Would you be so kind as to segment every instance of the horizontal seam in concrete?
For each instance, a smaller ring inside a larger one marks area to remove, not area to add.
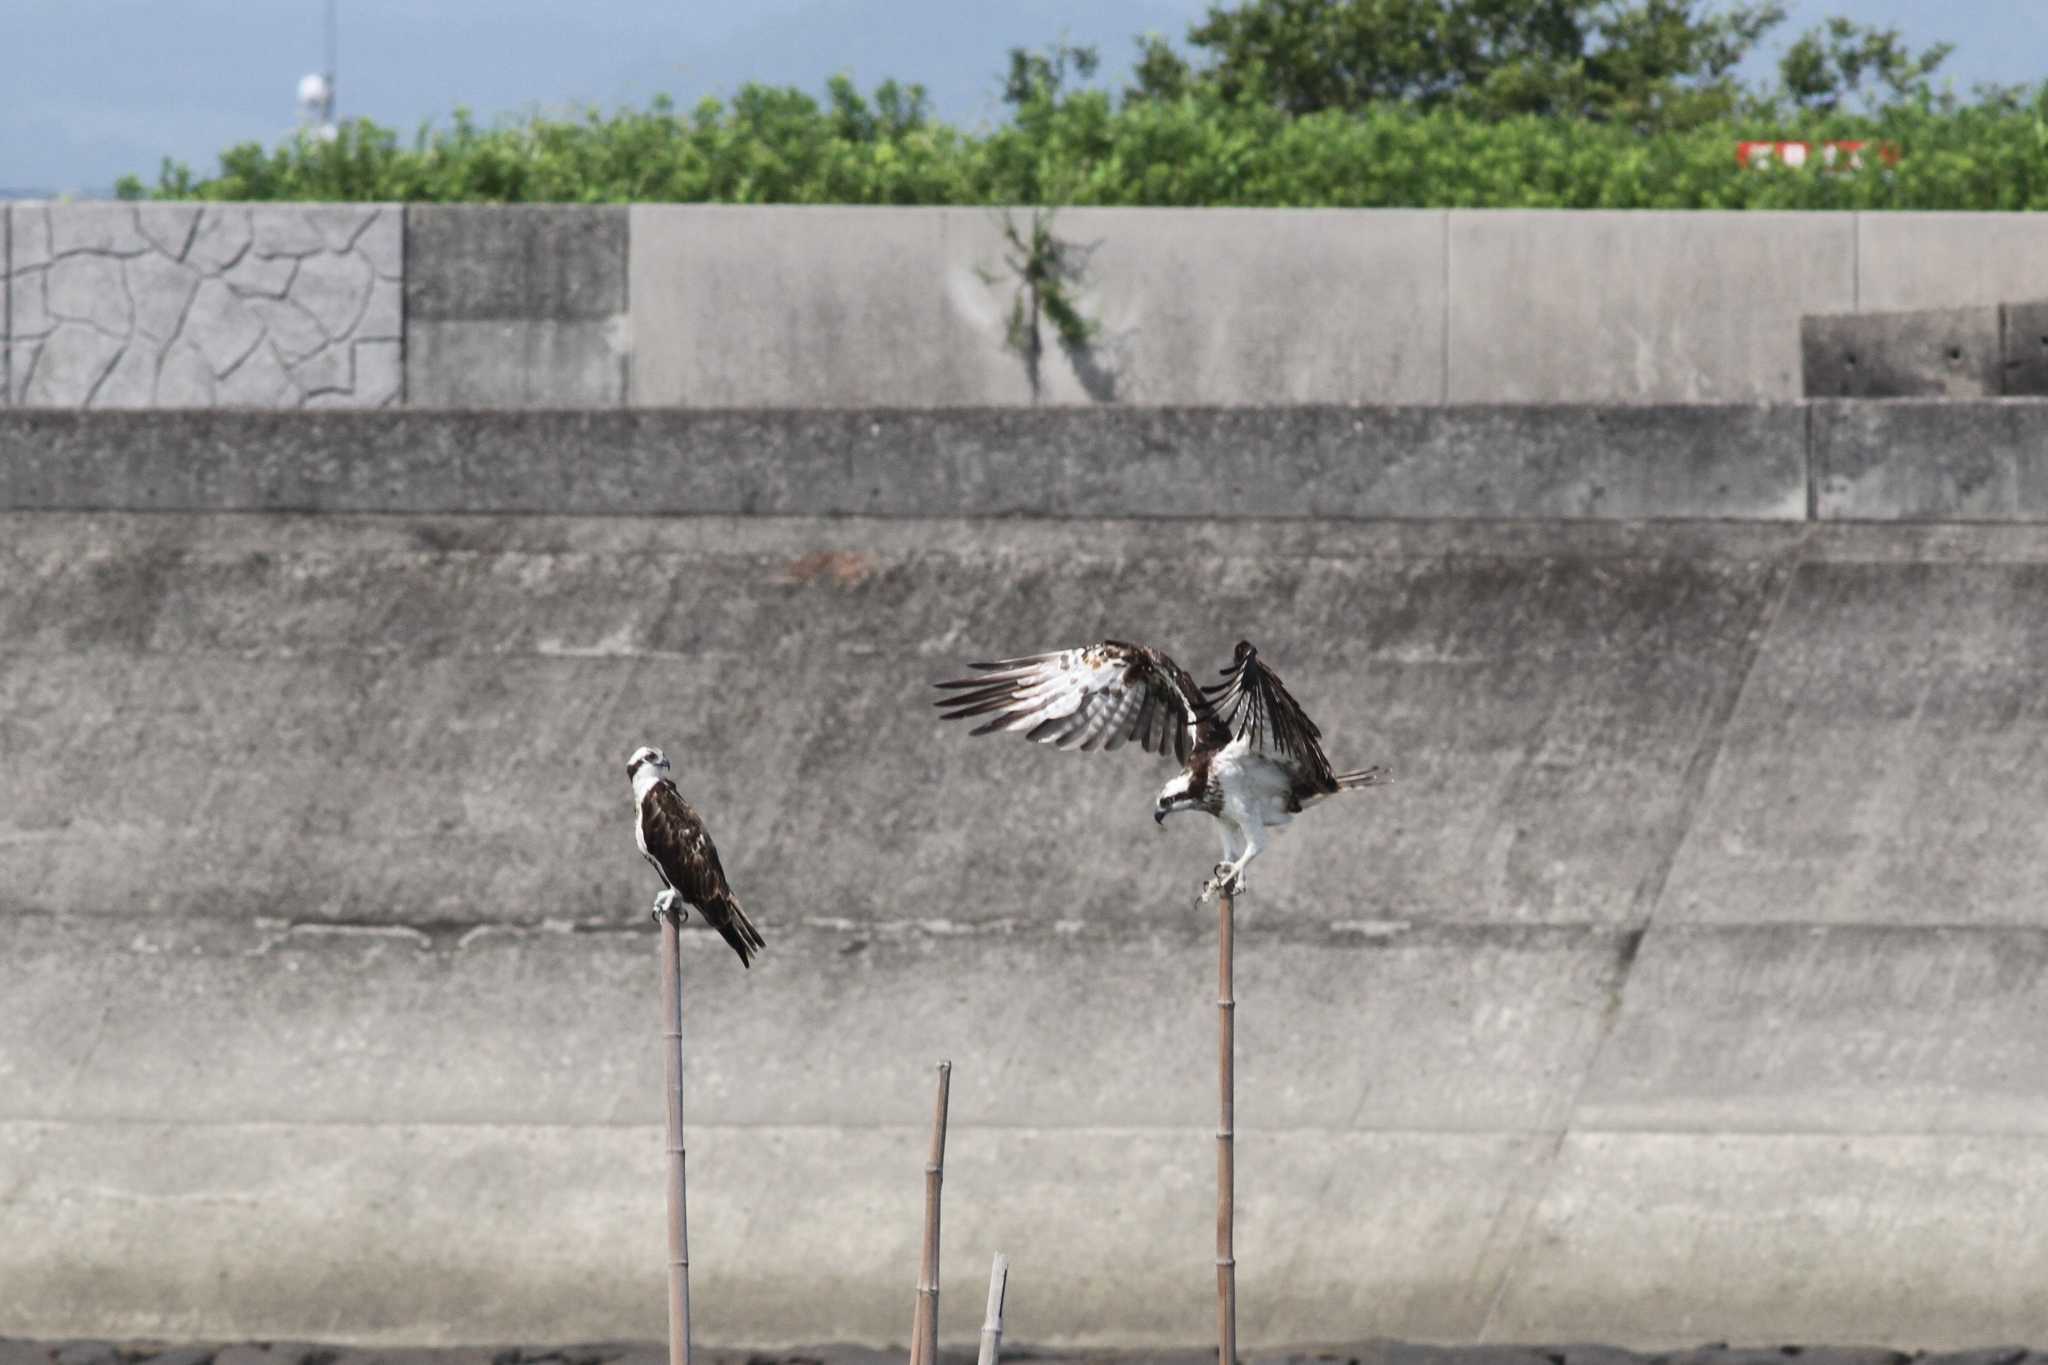
[[[75,1128],[317,1130],[417,1130],[622,1133],[660,1133],[662,1122],[573,1122],[515,1119],[292,1119],[0,1114],[0,1127]],[[1789,1139],[1829,1142],[1849,1140],[1900,1141],[1965,1140],[2048,1144],[2048,1128],[1862,1128],[1633,1126],[1608,1124],[1570,1129],[1564,1140],[1609,1137],[1660,1137],[1738,1142]],[[1248,1124],[1240,1117],[1238,1135],[1277,1136],[1555,1139],[1555,1126],[1456,1127],[1443,1125],[1267,1126]],[[949,1132],[1048,1133],[1104,1136],[1170,1134],[1214,1140],[1213,1124],[1063,1124],[991,1122],[958,1117],[949,1119]],[[929,1124],[917,1121],[895,1122],[823,1121],[760,1121],[691,1123],[691,1132],[926,1133]]]

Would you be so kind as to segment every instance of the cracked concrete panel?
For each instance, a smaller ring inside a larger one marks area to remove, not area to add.
[[[267,330],[268,335],[286,361],[294,364],[329,347],[329,336],[312,314],[299,304],[290,300],[258,297],[246,300],[247,307]]]
[[[127,260],[122,266],[125,285],[134,310],[135,330],[162,341],[176,336],[199,283],[199,277],[189,268],[166,255],[150,254]]]
[[[207,407],[215,404],[215,381],[213,371],[195,344],[187,337],[174,343],[165,351],[159,368],[156,384],[156,405],[161,406]]]
[[[358,406],[397,406],[402,394],[403,376],[402,344],[395,340],[366,340],[354,343],[354,376]]]
[[[10,292],[11,338],[16,341],[43,337],[55,328],[57,320],[50,314],[47,304],[46,267],[37,267],[12,274]]]
[[[61,321],[78,321],[115,336],[123,336],[133,327],[134,311],[122,278],[122,262],[104,255],[75,255],[61,257],[49,266],[45,280],[45,294],[48,310]]]
[[[383,339],[397,340],[403,337],[403,281],[379,275],[372,285],[369,300],[356,331],[360,340]]]
[[[12,232],[0,326],[11,313],[0,391],[26,402],[58,406],[203,406],[221,402],[297,407],[317,392],[324,406],[379,406],[394,401],[402,333],[402,214],[393,206],[42,204],[15,204],[4,217]],[[354,346],[364,340],[379,342],[366,369]],[[368,392],[355,394],[357,376],[367,376]],[[68,333],[94,331],[104,345]]]
[[[298,270],[298,260],[293,257],[270,257],[249,253],[223,273],[223,277],[239,294],[277,298],[285,297]]]
[[[370,296],[374,273],[369,264],[359,257],[322,252],[308,257],[302,262],[292,291],[292,300],[310,312],[328,336],[338,338],[350,336],[363,315]]]
[[[48,205],[37,202],[26,202],[13,206],[11,213],[10,271],[17,273],[30,268],[46,265],[53,257],[49,234]]]
[[[299,392],[273,348],[260,340],[250,354],[229,373],[223,376],[217,390],[218,400],[222,405],[264,407],[297,406]]]
[[[217,277],[202,282],[187,316],[185,332],[205,357],[214,376],[225,375],[244,359],[264,336],[263,325],[246,303],[240,299]]]
[[[135,206],[137,228],[159,255],[182,261],[192,242],[202,211],[202,205],[168,204],[146,204]]]
[[[249,248],[251,237],[248,210],[238,205],[209,206],[202,214],[186,258],[196,268],[210,273],[222,271],[236,263]]]
[[[350,394],[354,388],[354,352],[352,346],[336,345],[304,358],[294,358],[289,370],[293,383],[308,397],[319,395]]]
[[[160,354],[158,345],[144,338],[136,338],[127,346],[89,403],[92,408],[139,408],[152,406]]]
[[[82,323],[64,322],[44,341],[24,381],[21,401],[26,405],[75,407],[86,405],[125,347],[121,341]]]
[[[136,220],[136,206],[124,202],[57,205],[49,210],[52,250],[59,257],[79,253],[124,256],[139,255],[152,249],[152,243],[141,233]]]
[[[328,243],[310,219],[309,210],[299,205],[266,205],[248,209],[255,251],[258,255],[302,257],[327,249]]]

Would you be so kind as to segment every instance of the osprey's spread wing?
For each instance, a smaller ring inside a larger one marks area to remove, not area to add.
[[[638,838],[642,852],[666,882],[734,947],[744,966],[765,943],[731,892],[714,846],[700,817],[668,779],[656,783],[639,806]]]
[[[972,665],[981,676],[936,684],[957,694],[937,701],[945,719],[989,717],[971,733],[1022,732],[1030,739],[1066,747],[1115,749],[1134,739],[1146,752],[1171,753],[1185,764],[1193,748],[1221,747],[1230,737],[1190,674],[1159,650],[1111,639],[1082,648]]]
[[[1339,781],[1320,745],[1320,731],[1286,690],[1278,675],[1260,661],[1255,648],[1242,640],[1236,646],[1233,663],[1222,671],[1224,682],[1204,688],[1205,694],[1233,736],[1244,738],[1251,747],[1284,760],[1296,771],[1298,783],[1327,794],[1339,790]]]

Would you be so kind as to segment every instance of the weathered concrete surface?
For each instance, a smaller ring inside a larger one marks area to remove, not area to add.
[[[402,239],[399,207],[387,205],[24,204],[12,205],[7,271],[9,278],[10,391],[19,406],[60,408],[299,407],[380,407],[396,403],[400,390]]]
[[[647,737],[668,743],[770,945],[753,972],[691,933],[692,1240],[705,1341],[899,1340],[914,1246],[929,1061],[957,1063],[946,1191],[949,1284],[1010,1252],[1015,1335],[1054,1344],[1200,1341],[1208,1327],[1212,921],[1188,903],[1215,850],[1208,831],[1145,820],[1165,764],[969,738],[931,718],[928,684],[968,659],[1123,631],[1162,641],[1199,669],[1244,633],[1264,645],[1344,761],[1391,763],[1396,783],[1306,816],[1259,864],[1239,918],[1240,1275],[1246,1340],[1869,1340],[1913,1346],[2043,1338],[2048,1132],[2040,978],[2048,968],[2038,680],[2048,651],[2048,531],[2038,527],[1262,521],[12,514],[0,518],[0,839],[0,1222],[0,1332],[412,1342],[655,1336],[662,1328],[650,878],[630,849],[622,754]],[[979,1295],[946,1296],[948,1339],[972,1335]]]
[[[693,411],[322,414],[218,413],[134,416],[23,412],[0,415],[0,509],[250,510],[921,516],[1154,517],[1803,519],[1807,512],[1806,412],[1796,405],[1601,408],[1542,405],[1462,408],[1317,406],[1233,409]]]
[[[227,1123],[0,1123],[0,1169],[11,1171],[9,1220],[52,1236],[0,1238],[0,1320],[20,1335],[69,1336],[87,1319],[109,1334],[415,1342],[658,1336],[664,1327],[660,1125],[283,1125]],[[1248,1130],[1239,1133],[1240,1332],[1253,1341],[1328,1338],[1381,1322],[1406,1335],[1469,1340],[1480,1333],[1505,1231],[1521,1226],[1553,1139],[1540,1134]],[[956,1102],[946,1152],[945,1244],[972,1285],[998,1247],[1013,1257],[1012,1330],[1046,1341],[1127,1342],[1196,1340],[1212,1315],[1213,1127],[982,1127]],[[904,1332],[904,1267],[916,1268],[926,1126],[725,1126],[692,1120],[689,1131],[693,1325],[707,1344],[808,1339],[892,1342]],[[942,1334],[962,1341],[980,1327],[981,1295],[970,1290],[942,1297]],[[1432,1198],[1388,1198],[1389,1191],[1420,1189]]]
[[[406,210],[406,379],[409,404],[427,407],[617,407],[626,403],[631,336],[627,316],[628,215],[624,206],[496,205],[413,205]]]
[[[2001,309],[2002,392],[2009,396],[2048,396],[2048,300],[2008,302]]]
[[[1753,1135],[1584,1132],[1567,1137],[1492,1326],[1507,1341],[1563,1337],[1672,1345],[1707,1338],[1837,1340],[1955,1347],[2043,1337],[2043,1315],[2037,1286],[2048,1271],[2048,1253],[2034,1232],[2048,1212],[2048,1146],[2033,1137],[1792,1134]],[[1730,1304],[1741,1304],[1740,1328],[1730,1328]]]
[[[2011,301],[2048,297],[2048,223],[2033,213],[1926,212],[1865,212],[1852,215],[1855,221],[1856,308],[1867,311],[1985,306]]]
[[[1008,335],[1034,216],[1027,210],[814,208],[648,205],[633,207],[634,401],[655,406],[846,405],[950,406],[1047,402],[1238,403],[1435,402],[1443,396],[1444,240],[1442,213],[1259,210],[1192,213],[1151,209],[1064,209],[1051,216],[1051,233],[1067,249],[1069,297],[1100,332],[1078,355],[1064,349],[1049,321],[1041,325],[1042,360],[1035,375]]]
[[[1803,393],[1812,398],[1936,397],[1958,399],[1997,397],[2003,392],[2002,313],[1998,306],[1822,316],[1802,318]]]
[[[2048,519],[2048,404],[2034,399],[2007,399],[1964,404],[1928,401],[1816,403],[1812,408],[1811,456],[1817,516],[1830,520],[1911,521],[2036,521]]]
[[[1449,215],[1448,402],[1743,402],[1794,399],[1801,391],[1800,320],[1804,315],[1856,311],[1854,215],[1833,213],[1456,211]]]
[[[648,893],[644,866],[616,856],[626,811],[623,755],[648,737],[675,749],[755,900],[822,916],[985,923],[1063,921],[1181,926],[1214,842],[1206,829],[1153,830],[1145,803],[1169,773],[1151,758],[1097,766],[1030,745],[977,742],[934,719],[930,684],[973,660],[1122,631],[1160,640],[1199,670],[1252,634],[1315,712],[1341,761],[1395,765],[1401,801],[1370,793],[1289,835],[1312,854],[1273,862],[1257,888],[1283,922],[1429,918],[1609,925],[1635,921],[1682,828],[1700,736],[1730,704],[1781,580],[1785,528],[1744,555],[1685,554],[1686,535],[1601,527],[1521,536],[1450,527],[793,520],[370,520],[11,516],[1,537],[12,590],[0,604],[0,740],[14,754],[12,820],[35,835],[0,843],[0,868],[20,907],[92,915],[209,913],[323,922],[639,922]],[[132,781],[78,821],[75,755],[117,745]],[[1029,823],[1048,844],[1018,838],[1013,790],[1036,791]],[[205,838],[176,837],[195,808],[210,812]],[[846,878],[883,856],[887,877]]]
[[[226,1112],[251,1122],[661,1123],[659,1057],[646,1043],[654,932],[643,923],[606,929],[508,926],[427,934],[402,926],[269,925],[198,917],[17,915],[0,920],[0,945],[21,983],[0,1023],[0,1055],[12,1063],[0,1119],[206,1122]],[[726,971],[725,950],[710,933],[692,934],[690,1115],[712,1125],[915,1126],[927,1117],[931,1018],[901,1008],[936,979],[986,1006],[948,1024],[943,1046],[960,1059],[952,1099],[964,1124],[1028,1127],[1050,1116],[1077,1127],[1198,1126],[1214,1116],[1204,1056],[1176,1045],[1213,1024],[1214,1003],[1198,987],[1216,952],[1191,909],[1178,926],[956,925],[831,920],[779,903],[771,952],[749,972]],[[1247,1019],[1239,1037],[1238,1092],[1265,1127],[1348,1129],[1538,1130],[1563,1123],[1569,1099],[1559,1078],[1584,1073],[1633,939],[1614,929],[1548,932],[1494,925],[1276,926],[1247,904],[1237,988]],[[1404,1038],[1399,1050],[1360,1053],[1359,1036]],[[1263,1007],[1288,1000],[1284,1021]]]

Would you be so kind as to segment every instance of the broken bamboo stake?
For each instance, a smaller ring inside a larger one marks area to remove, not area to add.
[[[668,1244],[669,1248],[669,1365],[690,1365],[691,1355],[683,1101],[682,1002],[679,914],[659,914],[662,987],[664,995],[663,1029],[665,1044]]]
[[[1218,997],[1220,1117],[1217,1133],[1217,1200],[1216,1259],[1218,1310],[1219,1365],[1235,1365],[1236,1329],[1236,1284],[1234,1250],[1234,1087],[1233,1064],[1234,1043],[1233,946],[1233,885],[1224,887],[1219,897],[1219,993]]]
[[[941,1061],[937,1067],[938,1076],[931,1141],[926,1170],[926,1195],[920,1271],[912,1333],[910,1365],[938,1365],[937,1320],[940,1285],[940,1208],[951,1061]]]
[[[994,1256],[991,1269],[985,1320],[982,1328],[977,1365],[997,1365],[1003,1328],[1002,1315],[1008,1268],[1007,1256],[998,1251]]]

